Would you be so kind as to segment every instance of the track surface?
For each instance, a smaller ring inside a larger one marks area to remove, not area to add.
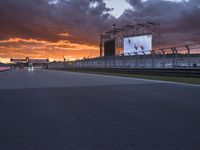
[[[0,73],[0,150],[200,150],[200,87],[186,85],[156,82],[152,81],[104,76],[65,72],[54,71],[36,70],[32,73],[25,70],[16,70]]]

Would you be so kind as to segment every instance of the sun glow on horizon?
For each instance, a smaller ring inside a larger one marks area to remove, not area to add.
[[[29,57],[34,59],[37,58],[49,58],[51,62],[52,61],[61,61],[65,58],[68,60],[73,60],[80,59],[84,57],[95,57],[99,55],[98,46],[90,44],[84,44],[74,43],[67,40],[61,40],[53,42],[54,41],[49,41],[33,39],[15,38],[9,38],[11,39],[4,40],[0,40],[0,62],[8,63],[10,60],[10,58],[22,58]]]

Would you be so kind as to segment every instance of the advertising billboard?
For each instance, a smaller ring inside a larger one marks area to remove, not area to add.
[[[132,54],[136,53],[140,55],[144,54],[148,54],[152,53],[149,51],[152,50],[152,35],[143,35],[145,36],[129,37],[124,38],[124,52],[125,56],[127,54]]]

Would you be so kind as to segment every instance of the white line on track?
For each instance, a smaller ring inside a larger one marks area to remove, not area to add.
[[[112,75],[114,76],[110,75],[106,75],[102,74],[103,75],[98,74],[88,73],[73,72],[72,73],[86,74],[94,76],[102,77],[103,76],[112,78],[125,79],[133,80],[144,81],[148,81],[158,83],[173,84],[178,85],[189,86],[200,87],[200,85],[192,84],[183,83],[168,81],[156,80],[146,79],[136,78],[124,77],[116,76]]]

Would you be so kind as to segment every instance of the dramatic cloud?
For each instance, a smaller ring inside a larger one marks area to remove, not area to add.
[[[97,50],[98,45],[99,33],[103,32],[109,25],[114,18],[108,14],[111,9],[107,8],[105,3],[101,0],[69,0],[71,1],[63,0],[58,0],[54,1],[44,0],[1,0],[0,9],[0,27],[1,31],[0,34],[0,57],[23,57],[29,53],[33,56],[34,51],[41,52],[41,55],[35,55],[35,57],[47,57],[50,55],[54,58],[51,54],[57,55],[61,59],[66,55],[73,55],[73,58],[87,57],[91,57],[91,50],[93,50],[95,57],[99,53]],[[16,50],[20,53],[15,53],[14,48]],[[51,52],[53,48],[55,52]],[[72,54],[73,49],[74,53]],[[21,54],[24,52],[24,55]],[[8,53],[9,55],[4,54]],[[17,39],[21,39],[20,41]]]
[[[182,0],[176,1],[178,0],[164,0],[148,0],[145,2],[140,1],[142,0],[126,0],[136,9],[130,10],[126,10],[126,11],[120,18],[121,21],[126,22],[130,22],[130,20],[149,20],[156,21],[161,23],[161,33],[162,31],[164,37],[167,42],[172,41],[174,41],[178,43],[191,41],[195,42],[200,41],[200,16],[200,5],[200,1],[198,0],[189,0],[191,1]]]
[[[142,5],[142,1],[140,0],[126,0],[129,4],[130,2],[130,5],[134,7],[135,8],[136,8]]]
[[[79,58],[85,56],[87,57],[91,56],[91,51],[94,50],[93,55],[98,55],[98,46],[99,34],[100,34],[112,27],[113,22],[114,23],[121,25],[129,23],[133,23],[137,20],[143,20],[141,21],[150,20],[160,22],[164,39],[168,42],[180,43],[191,42],[200,42],[200,0],[128,0],[124,0],[132,6],[132,9],[127,9],[118,19],[109,14],[113,9],[106,6],[106,0],[1,0],[0,3],[0,56],[2,60],[9,57],[23,57],[29,55],[33,57],[50,57],[53,59],[59,58],[60,59],[67,55],[71,58]]]
[[[72,40],[75,42],[93,42],[97,39],[96,35],[103,31],[108,24],[107,22],[109,15],[108,13],[110,10],[102,0],[73,0],[69,1],[63,0],[52,1],[44,0],[14,0],[1,0],[0,11],[0,26],[2,31],[0,35],[2,39],[13,37],[44,39],[46,40],[55,41],[62,39]],[[66,32],[70,35],[65,37],[59,35]],[[91,3],[97,3],[95,7],[91,7]]]

